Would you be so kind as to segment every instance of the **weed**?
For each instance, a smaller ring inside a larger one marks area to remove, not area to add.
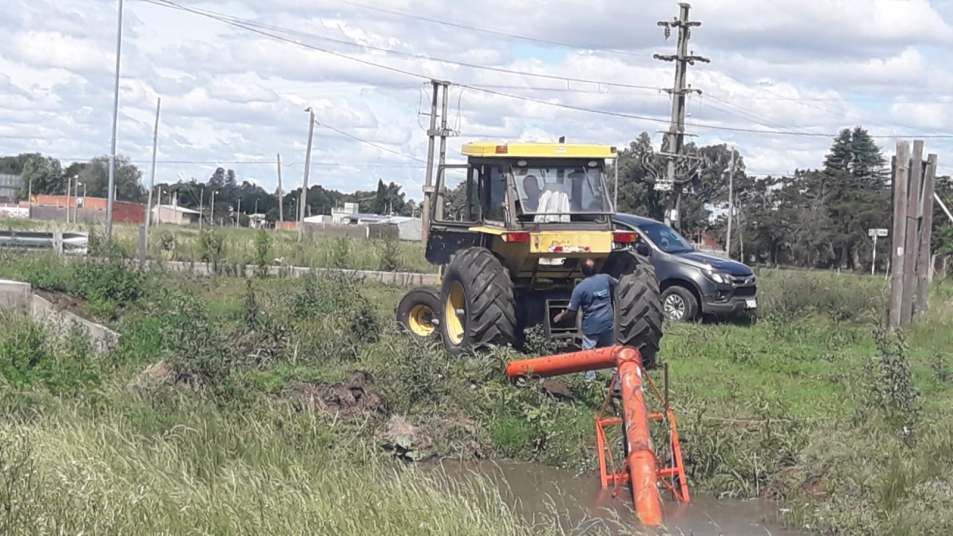
[[[930,362],[930,367],[937,382],[943,384],[948,383],[953,375],[951,371],[945,355],[939,352],[934,352]]]
[[[382,271],[399,271],[403,268],[400,258],[400,245],[397,239],[387,239],[382,241],[380,249],[380,260],[379,269]]]
[[[199,255],[202,262],[212,263],[213,271],[217,272],[219,266],[225,258],[226,249],[224,237],[221,233],[213,230],[207,230],[202,232],[199,238]]]
[[[254,242],[255,248],[255,262],[259,277],[263,277],[267,275],[267,268],[271,263],[271,257],[272,239],[271,234],[262,228],[257,231]]]
[[[875,332],[878,354],[866,364],[865,370],[867,377],[867,396],[866,401],[868,408],[876,409],[883,414],[889,424],[898,429],[902,438],[906,441],[912,441],[915,428],[921,417],[922,405],[919,391],[913,382],[908,356],[908,349],[901,333],[892,333],[887,330],[879,329]]]
[[[350,258],[351,240],[346,237],[338,237],[332,242],[328,252],[329,264],[332,268],[346,268],[350,267],[349,258]]]

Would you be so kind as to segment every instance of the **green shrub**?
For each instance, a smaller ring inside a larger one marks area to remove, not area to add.
[[[99,368],[93,355],[89,340],[79,328],[73,327],[60,334],[51,335],[45,327],[27,318],[15,315],[3,315],[0,319],[5,328],[0,335],[0,375],[7,384],[17,388],[30,388],[34,386],[42,386],[57,394],[76,393],[99,384],[100,380]]]
[[[350,265],[351,249],[351,240],[346,237],[337,237],[331,244],[328,253],[329,265],[333,268],[343,269],[344,268],[354,268]]]
[[[865,366],[866,384],[866,400],[867,408],[879,411],[888,423],[894,427],[905,441],[911,441],[916,427],[922,414],[922,403],[920,393],[913,381],[908,354],[908,348],[902,334],[879,329],[875,333],[878,352]]]
[[[202,262],[212,263],[213,270],[217,271],[218,265],[224,260],[226,252],[226,247],[224,234],[213,230],[207,230],[202,232],[199,238],[199,255]]]
[[[145,277],[142,273],[129,270],[123,264],[122,259],[116,258],[104,261],[91,261],[74,265],[72,282],[68,290],[85,298],[89,303],[90,307],[97,316],[109,318],[116,318],[119,310],[135,302],[142,296]]]
[[[267,268],[271,263],[271,257],[272,239],[271,234],[264,229],[259,229],[256,234],[255,239],[255,263],[258,268],[258,275],[262,277],[267,275]]]
[[[402,267],[400,256],[400,245],[398,239],[386,239],[381,242],[380,249],[380,258],[379,269],[382,271],[400,271]]]

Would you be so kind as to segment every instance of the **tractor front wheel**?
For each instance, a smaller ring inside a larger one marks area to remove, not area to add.
[[[662,303],[654,269],[651,263],[640,263],[630,272],[621,276],[616,289],[615,311],[616,315],[616,339],[618,344],[636,348],[640,351],[644,368],[649,369],[654,368],[662,336],[662,326],[663,318]]]
[[[440,297],[442,321],[440,327],[445,346],[451,353],[460,354],[468,351],[484,349],[490,346],[501,346],[513,344],[516,332],[516,316],[512,282],[508,271],[489,250],[479,247],[473,247],[456,254],[444,272]]]
[[[411,290],[400,300],[395,311],[398,324],[407,332],[418,338],[428,338],[435,334],[439,323],[440,299],[438,290],[430,287],[419,287]]]

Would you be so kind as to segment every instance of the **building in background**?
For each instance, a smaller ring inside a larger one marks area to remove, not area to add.
[[[105,223],[108,200],[104,198],[92,197],[69,197],[65,195],[34,195],[31,201],[30,217],[34,219],[47,220],[66,220],[66,210],[69,206],[71,221],[75,215],[77,223]],[[145,204],[122,201],[114,201],[113,212],[113,221],[118,223],[141,224],[145,222]]]
[[[172,204],[174,205],[158,205],[152,208],[152,215],[153,221],[157,224],[192,225],[193,224],[198,225],[200,213],[201,212]]]
[[[0,203],[5,203],[9,204],[16,203],[19,199],[19,191],[23,184],[23,180],[20,175],[0,174]]]
[[[334,207],[331,209],[330,222],[327,223],[338,224],[347,224],[351,223],[351,219],[358,214],[359,208],[358,203],[348,202],[345,202],[342,207]]]

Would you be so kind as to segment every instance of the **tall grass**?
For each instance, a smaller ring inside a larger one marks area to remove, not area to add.
[[[226,227],[206,228],[201,234],[197,228],[171,225],[154,225],[150,231],[148,256],[153,259],[190,262],[214,262],[230,265],[261,265],[262,263],[320,267],[344,267],[363,270],[396,269],[417,272],[432,272],[436,269],[425,260],[423,243],[417,242],[335,238],[316,234],[305,235],[304,242],[299,242],[295,231],[268,231],[269,241],[267,251],[262,247],[262,235],[253,229]],[[48,222],[13,220],[0,220],[0,229],[11,227],[38,230],[74,230],[102,235],[102,226]],[[113,230],[113,239],[119,251],[128,259],[138,256],[138,225],[116,224]],[[210,255],[209,240],[217,244]],[[343,258],[340,253],[342,247],[347,249]]]
[[[526,523],[511,510],[496,487],[481,479],[451,480],[437,472],[401,466],[375,458],[359,441],[344,448],[325,444],[334,427],[317,414],[288,414],[281,408],[270,408],[249,417],[235,416],[191,419],[159,434],[143,435],[121,415],[111,411],[92,420],[76,409],[64,408],[61,413],[27,424],[3,423],[0,427],[0,481],[8,484],[0,490],[0,511],[7,512],[0,524],[3,534],[316,534],[355,535],[376,534],[411,535],[559,534],[555,520]]]

